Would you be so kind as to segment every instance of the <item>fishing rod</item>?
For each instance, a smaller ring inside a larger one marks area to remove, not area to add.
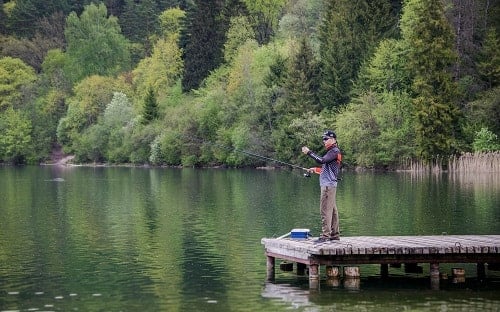
[[[300,169],[306,171],[306,173],[304,173],[304,177],[310,177],[309,169],[308,168],[300,167],[300,166],[289,163],[279,160],[269,157],[264,156],[250,152],[247,151],[234,148],[233,151],[239,152],[244,154],[258,158],[267,160],[282,164],[293,168]]]
[[[211,144],[230,150],[244,154],[254,157],[270,161],[284,165],[294,168],[299,169],[306,171],[304,174],[304,177],[310,177],[309,169],[283,161],[279,160],[269,157],[250,152],[248,151],[235,148],[232,148],[225,146],[212,142],[211,143]]]
[[[248,155],[254,157],[274,162],[305,171],[304,176],[305,177],[309,177],[311,176],[308,168],[306,168],[283,161],[269,157],[261,155],[244,150],[233,148],[220,144],[216,143],[212,141],[203,140],[199,139],[200,143],[209,143],[216,146],[220,147],[224,149],[233,151]]]

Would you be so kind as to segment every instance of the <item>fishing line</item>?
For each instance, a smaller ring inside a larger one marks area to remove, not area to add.
[[[283,161],[269,157],[261,155],[255,153],[240,149],[234,148],[230,148],[230,147],[215,143],[211,142],[209,142],[209,143],[222,148],[233,151],[248,155],[254,157],[270,161],[277,163],[294,168],[299,169],[306,171],[304,174],[304,177],[310,177],[310,173],[308,172],[308,168],[306,168]]]

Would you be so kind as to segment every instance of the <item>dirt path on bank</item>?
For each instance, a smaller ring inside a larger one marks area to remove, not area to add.
[[[73,155],[68,155],[63,152],[61,146],[54,146],[51,152],[50,159],[44,164],[51,165],[59,165],[63,166],[69,164],[73,160],[75,156]]]

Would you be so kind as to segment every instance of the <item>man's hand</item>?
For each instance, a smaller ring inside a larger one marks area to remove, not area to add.
[[[307,154],[311,151],[310,150],[308,147],[304,146],[302,148],[302,152],[305,154]]]

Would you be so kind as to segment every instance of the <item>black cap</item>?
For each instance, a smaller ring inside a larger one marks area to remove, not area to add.
[[[328,130],[323,133],[323,138],[335,138],[336,140],[336,136],[335,132],[331,131],[332,130]]]

